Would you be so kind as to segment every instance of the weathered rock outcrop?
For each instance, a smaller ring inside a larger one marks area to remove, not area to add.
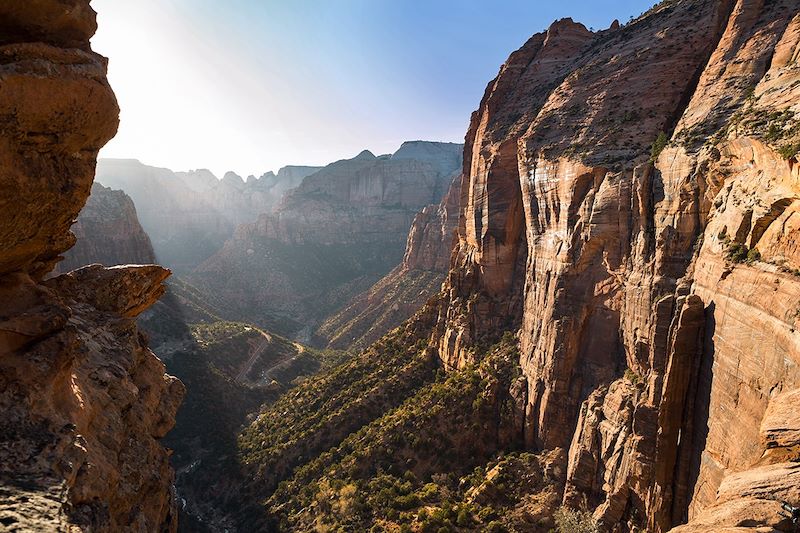
[[[149,238],[139,223],[133,202],[124,192],[107,188],[96,182],[92,187],[91,194],[72,229],[77,239],[76,244],[64,254],[64,260],[58,264],[58,270],[65,272],[90,264],[99,263],[108,266],[127,264],[153,264],[157,261]]]
[[[142,225],[152,240],[156,256],[160,262],[179,271],[189,271],[219,250],[239,224],[255,221],[263,213],[269,213],[287,190],[296,186],[307,176],[317,171],[318,167],[284,167],[276,174],[270,172],[258,179],[251,177],[246,181],[234,173],[228,171],[222,179],[217,179],[208,169],[177,173],[167,169],[146,166],[135,160],[101,159],[97,167],[97,181],[109,187],[122,190],[133,199]]]
[[[310,325],[329,316],[356,295],[366,290],[401,263],[408,231],[417,212],[426,205],[439,202],[460,165],[462,145],[414,141],[405,143],[395,154],[377,157],[366,151],[352,159],[335,162],[303,180],[302,184],[288,193],[272,214],[264,214],[254,223],[241,225],[220,251],[197,268],[189,278],[192,283],[225,301],[233,316],[249,320],[286,334],[294,334],[299,323]],[[273,315],[284,316],[288,329],[282,329],[273,318],[271,324],[262,321]]]
[[[774,498],[800,505],[792,486],[793,470],[785,463],[798,457],[792,428],[759,435],[759,427],[787,415],[770,402],[798,388],[800,355],[797,214],[800,201],[798,174],[800,78],[800,18],[796,1],[675,0],[663,2],[632,23],[594,34],[570,20],[559,21],[515,52],[490,84],[467,134],[458,239],[433,340],[446,367],[463,367],[504,330],[520,331],[522,369],[527,385],[524,439],[530,449],[568,448],[569,466],[564,501],[572,506],[587,500],[605,526],[622,532],[636,526],[656,532],[695,518],[702,524],[715,512],[738,516],[741,528],[781,524]]]
[[[341,244],[383,242],[392,242],[397,250],[398,236],[401,249],[416,211],[429,204],[438,203],[444,194],[454,171],[461,167],[462,144],[412,141],[403,144],[395,154],[377,157],[366,151],[351,159],[335,162],[304,180],[300,186],[288,193],[273,214],[261,216],[257,223],[238,228],[235,238],[239,240],[255,235],[290,243]]]
[[[428,205],[419,212],[413,220],[406,244],[406,250],[402,263],[368,290],[356,296],[340,311],[325,321],[315,334],[329,347],[337,349],[358,349],[366,347],[413,315],[433,296],[438,293],[448,270],[458,222],[461,178],[456,176],[439,205]]]
[[[169,271],[157,266],[106,268],[96,265],[41,281],[76,239],[69,230],[90,192],[98,150],[116,132],[118,107],[107,81],[105,59],[91,52],[88,41],[95,29],[95,15],[87,0],[6,1],[0,7],[0,237],[0,507],[0,524],[13,531],[171,531],[176,527],[167,451],[157,442],[172,427],[183,385],[164,373],[164,367],[147,348],[134,323],[134,317],[158,298]]]

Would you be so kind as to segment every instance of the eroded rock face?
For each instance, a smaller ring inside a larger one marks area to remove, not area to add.
[[[412,141],[403,144],[395,154],[376,157],[366,150],[352,159],[338,161],[305,178],[298,187],[289,191],[272,214],[262,214],[257,222],[240,225],[220,251],[199,266],[188,278],[194,285],[217,296],[230,309],[233,316],[241,316],[257,322],[271,315],[278,315],[293,322],[294,329],[277,329],[282,334],[297,334],[297,324],[315,325],[347,304],[350,299],[367,290],[402,262],[406,237],[417,212],[425,206],[440,202],[460,166],[462,146],[458,144]],[[260,322],[275,331],[280,324]],[[300,340],[311,340],[301,334]]]
[[[118,107],[106,79],[105,59],[91,52],[88,40],[95,28],[95,14],[86,0],[6,1],[0,8],[0,132],[0,314],[0,523],[14,531],[170,531],[176,528],[168,454],[158,441],[172,426],[183,388],[179,381],[164,374],[164,366],[151,352],[134,324],[134,318],[160,296],[169,271],[155,265],[106,269],[98,265],[42,281],[75,239],[68,229],[89,196],[98,149],[116,132]]]
[[[456,240],[456,229],[458,221],[461,178],[458,174],[453,179],[447,193],[439,204],[425,206],[413,220],[406,244],[406,250],[402,263],[366,291],[356,296],[340,311],[325,321],[316,333],[328,347],[338,349],[358,349],[368,346],[410,317],[440,290],[448,269],[451,253]]]
[[[123,264],[156,264],[155,255],[149,238],[139,223],[133,201],[122,191],[109,189],[95,182],[91,190],[91,195],[72,228],[77,240],[76,245],[64,254],[65,258],[58,265],[58,271],[65,272],[90,264],[97,263],[109,266]]]
[[[777,429],[789,414],[776,399],[798,388],[799,373],[797,211],[800,194],[797,160],[798,142],[800,17],[796,2],[683,0],[663,3],[629,25],[594,34],[569,20],[557,22],[513,54],[490,85],[468,131],[461,196],[463,215],[433,341],[446,368],[472,363],[476,347],[493,341],[502,330],[520,331],[522,370],[527,383],[524,434],[527,448],[569,450],[564,502],[575,506],[586,500],[607,528],[623,531],[635,526],[661,532],[695,517],[703,525],[713,511],[724,527],[780,524],[775,507],[757,487],[792,477],[782,465],[798,456],[793,429]],[[749,525],[742,499],[759,500]],[[794,492],[774,489],[798,506]],[[775,428],[759,435],[763,425]]]
[[[7,110],[0,118],[0,128],[4,132],[0,142],[0,163],[3,169],[3,186],[0,192],[0,204],[6,214],[0,227],[0,247],[4,251],[0,260],[0,273],[26,269],[39,279],[52,267],[57,257],[75,242],[68,229],[89,195],[98,149],[116,132],[118,111],[115,99],[105,77],[105,59],[88,51],[88,36],[94,25],[94,14],[84,2],[75,2],[66,20],[56,19],[51,38],[45,42],[29,40],[32,34],[48,33],[47,17],[28,26],[22,23],[14,24],[14,20],[27,21],[28,7],[21,7],[21,2],[7,2],[2,9],[12,12],[2,20],[19,31],[18,40],[4,43],[0,49],[0,99]],[[70,28],[69,35],[77,33],[87,40],[83,48],[67,48],[58,45],[72,43],[72,37],[60,37],[59,30],[63,24]],[[55,12],[57,2],[38,2],[49,5]]]

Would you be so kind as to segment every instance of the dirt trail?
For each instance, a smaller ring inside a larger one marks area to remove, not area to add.
[[[272,342],[272,337],[268,334],[259,330],[259,332],[262,336],[258,344],[251,352],[251,354],[248,360],[237,375],[235,379],[236,383],[241,383],[244,378],[250,371],[255,363],[258,359]]]
[[[248,360],[236,376],[235,381],[241,383],[267,348],[272,344],[272,337],[263,331],[259,331],[263,335],[258,344],[252,351]],[[265,382],[271,382],[271,373],[277,369],[293,362],[306,350],[302,344],[295,342],[293,344],[298,352],[282,357],[263,372]]]

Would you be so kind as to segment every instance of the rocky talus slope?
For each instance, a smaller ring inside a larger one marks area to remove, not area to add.
[[[291,166],[280,169],[278,173],[269,172],[259,178],[251,176],[245,180],[231,171],[219,179],[207,170],[180,172],[145,165],[135,160],[101,159],[98,163],[96,180],[105,186],[122,190],[133,199],[142,225],[152,240],[158,261],[180,272],[188,272],[219,250],[240,223],[254,222],[262,213],[269,213],[287,190],[297,186],[307,176],[317,171],[318,167]]]
[[[416,313],[431,297],[438,293],[448,271],[451,252],[455,241],[455,233],[458,222],[461,178],[456,175],[439,205],[427,205],[416,215],[411,225],[402,262],[388,274],[367,290],[353,298],[343,309],[324,321],[315,334],[319,343],[335,349],[363,349]]]
[[[783,502],[800,508],[800,413],[796,408],[800,384],[800,256],[798,252],[800,193],[800,7],[794,0],[667,0],[629,23],[594,33],[569,19],[561,20],[514,52],[489,86],[466,136],[457,239],[443,291],[410,321],[341,368],[307,382],[266,410],[240,438],[243,460],[252,470],[252,496],[263,503],[277,526],[288,531],[343,529],[498,531],[573,531],[577,522],[606,531],[791,531],[793,527],[780,511]]]
[[[300,338],[309,339],[313,330],[309,326],[323,320],[346,304],[350,298],[366,290],[401,263],[407,235],[416,213],[427,205],[438,203],[446,192],[453,174],[460,170],[462,146],[457,144],[414,141],[405,143],[394,154],[377,157],[366,151],[351,159],[336,162],[305,178],[298,187],[289,191],[273,212],[261,215],[257,222],[240,225],[222,249],[192,272],[187,280],[206,292],[219,298],[233,317],[254,322],[286,334],[296,334],[302,324],[308,329]],[[283,317],[285,324],[281,325],[273,316]]]
[[[77,239],[76,244],[64,254],[64,260],[57,265],[57,271],[66,272],[89,264],[98,263],[108,266],[127,264],[156,264],[155,255],[149,237],[139,223],[133,202],[123,191],[113,190],[94,182],[91,190],[91,194],[72,229]]]
[[[184,390],[180,382],[164,373],[164,365],[151,353],[134,323],[135,317],[160,297],[168,271],[158,266],[104,268],[96,265],[42,281],[76,239],[69,229],[90,194],[98,150],[116,133],[118,106],[106,79],[106,60],[90,51],[89,40],[96,28],[95,15],[87,0],[4,1],[0,6],[0,206],[0,321],[0,524],[9,531],[175,531],[176,523],[168,454],[158,441],[170,430]]]

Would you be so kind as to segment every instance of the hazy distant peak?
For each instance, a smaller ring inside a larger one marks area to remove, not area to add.
[[[276,177],[283,178],[287,177],[290,178],[294,178],[300,176],[304,177],[314,173],[322,169],[324,167],[316,166],[288,165],[279,169]]]
[[[394,160],[400,160],[411,159],[428,162],[437,167],[441,173],[448,173],[461,166],[461,161],[463,150],[463,144],[458,143],[423,141],[418,140],[416,141],[406,141],[401,146],[390,158]]]
[[[460,153],[463,149],[463,144],[457,143],[443,142],[425,141],[418,140],[414,141],[404,141],[401,146],[392,156],[395,159],[412,159],[425,158],[437,154],[447,154]]]
[[[115,165],[142,165],[141,161],[137,159],[133,158],[98,158],[98,164]]]
[[[273,171],[269,171],[260,176],[259,180],[265,180],[270,181],[276,179],[276,175]]]
[[[208,169],[197,169],[184,172],[176,172],[175,174],[191,189],[197,192],[203,192],[211,189],[218,185],[219,181],[217,177]]]
[[[239,186],[245,183],[243,178],[234,172],[228,170],[225,174],[222,180],[223,183]]]
[[[353,158],[353,160],[369,160],[376,159],[375,155],[370,151],[368,150],[363,150],[363,151]]]
[[[258,182],[258,177],[257,179],[253,174],[247,176],[246,183],[249,184],[254,184]]]

